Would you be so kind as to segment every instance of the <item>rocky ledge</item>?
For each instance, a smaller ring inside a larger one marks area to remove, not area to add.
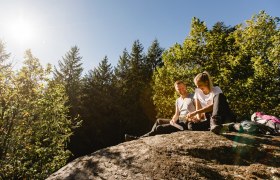
[[[68,164],[49,177],[48,179],[121,179],[119,180],[128,179],[280,179],[280,136],[255,136],[246,134],[232,133],[217,135],[210,132],[184,131],[175,133],[164,135],[159,135],[123,143],[118,145],[102,149],[89,155],[78,158]]]

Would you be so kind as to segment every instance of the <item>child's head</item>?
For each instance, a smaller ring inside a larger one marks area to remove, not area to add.
[[[204,73],[200,73],[194,78],[194,82],[196,86],[202,90],[204,94],[208,94],[212,89],[213,88],[213,84],[210,76],[208,72],[206,71],[202,72]]]

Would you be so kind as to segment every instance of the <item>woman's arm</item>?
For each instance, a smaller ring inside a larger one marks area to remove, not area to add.
[[[203,108],[199,109],[195,111],[197,113],[195,114],[200,114],[208,112],[211,112],[213,109],[213,104],[209,105]]]
[[[197,99],[195,99],[195,103],[196,111],[200,110],[201,108],[202,110],[202,107],[199,100]],[[197,119],[201,119],[203,115],[201,114],[203,113],[197,113],[196,119],[197,117]]]
[[[203,117],[203,113],[207,112],[211,112],[213,109],[213,104],[207,106],[203,108],[202,108],[200,103],[199,100],[196,99],[196,103],[195,101],[196,107],[196,111],[189,113],[188,112],[187,118],[191,118],[196,115],[199,116],[196,118],[201,119]]]

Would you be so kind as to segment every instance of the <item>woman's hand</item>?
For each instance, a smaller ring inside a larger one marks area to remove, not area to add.
[[[192,117],[188,119],[186,119],[190,122],[192,122],[197,123],[201,121],[201,119],[200,119],[196,116],[194,116]]]
[[[195,112],[189,112],[187,115],[187,119],[191,119],[193,117],[197,114],[197,111],[193,111]]]

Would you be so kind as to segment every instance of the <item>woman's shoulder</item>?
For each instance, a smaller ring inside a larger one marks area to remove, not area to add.
[[[200,90],[202,89],[196,88],[194,93],[194,97],[192,98],[197,99],[200,97],[204,96],[203,92]]]
[[[215,94],[223,93],[220,87],[218,86],[214,86],[212,90],[214,93]]]

